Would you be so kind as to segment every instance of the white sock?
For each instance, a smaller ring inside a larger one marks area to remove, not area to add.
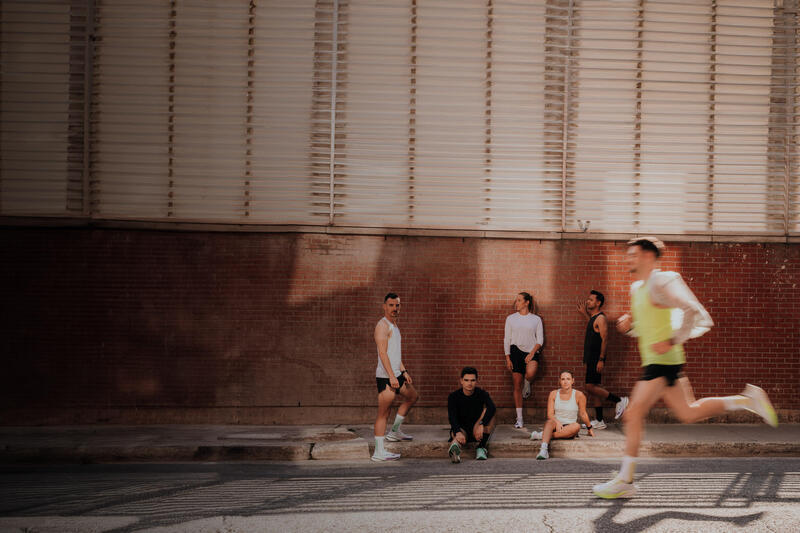
[[[540,449],[543,450],[548,450],[549,446],[549,444],[544,442],[542,442]]]
[[[375,453],[376,455],[385,453],[384,442],[385,437],[381,436],[375,436]]]
[[[397,414],[393,424],[391,428],[391,431],[397,431],[404,420],[404,416]]]
[[[516,412],[517,420],[522,420],[523,418],[523,408],[516,408]]]
[[[727,411],[732,411],[745,410],[749,408],[751,401],[751,399],[745,396],[739,395],[730,396],[719,398],[715,398],[722,400],[724,404]]]
[[[628,456],[627,455],[623,457],[622,464],[620,470],[619,477],[623,479],[626,483],[631,483],[633,482],[636,466],[636,457]]]
[[[529,386],[530,386],[530,381],[526,379],[524,380],[526,385]]]

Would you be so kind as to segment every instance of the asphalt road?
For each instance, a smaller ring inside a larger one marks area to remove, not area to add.
[[[637,471],[638,494],[635,499],[611,501],[595,499],[590,486],[608,479],[618,460],[567,460],[493,459],[482,463],[469,459],[456,466],[445,460],[404,460],[395,463],[347,462],[169,464],[54,466],[0,466],[0,531],[52,532],[85,531],[121,532],[146,531],[212,532],[289,531],[537,531],[548,532],[617,531],[705,531],[800,531],[800,458],[680,459],[643,459]]]

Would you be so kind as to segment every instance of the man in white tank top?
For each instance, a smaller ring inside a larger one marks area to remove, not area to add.
[[[390,293],[385,296],[383,307],[384,316],[377,324],[374,333],[374,338],[377,346],[378,360],[376,371],[376,381],[378,393],[378,411],[374,427],[375,450],[371,460],[378,461],[397,460],[401,455],[389,452],[385,449],[384,440],[394,441],[413,440],[411,436],[404,433],[400,427],[406,415],[418,399],[418,393],[412,385],[413,381],[402,363],[401,342],[401,334],[396,322],[400,311],[400,297],[394,293]],[[385,434],[388,415],[396,394],[403,396],[404,400],[398,409],[396,417],[389,433]]]

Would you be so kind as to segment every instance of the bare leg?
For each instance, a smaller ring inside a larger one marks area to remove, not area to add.
[[[691,386],[687,378],[684,377],[685,382],[673,387],[669,387],[663,394],[663,398],[668,408],[684,423],[691,423],[724,413],[726,409],[725,401],[721,398],[705,398],[688,404],[687,389],[691,394]]]
[[[654,404],[659,400],[667,387],[667,380],[663,376],[649,381],[638,381],[634,387],[629,405],[624,414],[624,418],[626,438],[625,455],[632,457],[637,457],[643,432],[645,418]]]
[[[378,395],[378,410],[376,420],[374,426],[374,435],[377,437],[382,437],[385,435],[387,422],[391,406],[395,398],[395,393],[388,385],[385,390]]]
[[[576,435],[580,430],[580,424],[577,422],[569,424],[563,426],[561,431],[555,431],[552,436],[553,439],[563,439],[570,438]]]
[[[538,362],[534,360],[530,360],[526,365],[525,380],[532,382],[537,372],[538,368]]]
[[[401,388],[400,393],[403,397],[404,400],[398,409],[397,414],[405,417],[409,411],[418,400],[419,396],[412,384],[405,382]]]
[[[516,408],[522,408],[523,406],[522,390],[523,378],[523,374],[515,372],[512,372],[513,387],[513,391],[514,403]]]

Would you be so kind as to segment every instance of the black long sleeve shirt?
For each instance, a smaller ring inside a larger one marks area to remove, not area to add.
[[[448,413],[451,430],[455,433],[463,429],[471,433],[472,427],[479,419],[485,406],[486,412],[483,417],[484,423],[488,423],[496,413],[496,407],[491,398],[488,392],[476,386],[471,396],[465,395],[462,389],[454,390],[448,397]],[[467,424],[471,424],[470,427],[462,427]]]

